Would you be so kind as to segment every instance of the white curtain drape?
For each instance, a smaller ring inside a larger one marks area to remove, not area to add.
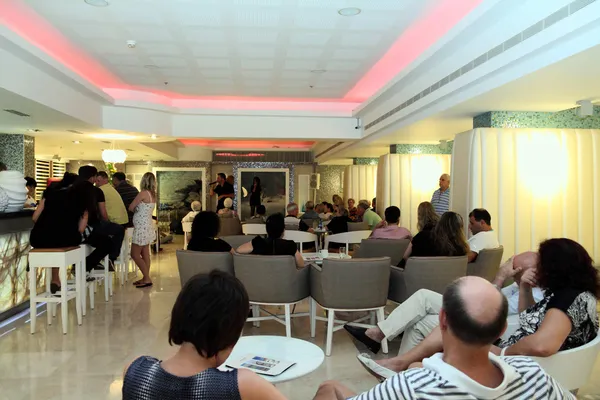
[[[444,173],[449,173],[450,169],[451,155],[418,154],[388,154],[380,157],[379,164],[377,186],[377,210],[382,215],[386,207],[394,205],[401,209],[401,225],[416,233],[417,223],[417,206],[424,201],[430,201],[434,191],[439,188],[439,176]]]
[[[344,177],[343,195],[347,207],[347,199],[352,198],[357,202],[362,199],[366,199],[370,201],[376,196],[377,174],[378,167],[375,165],[350,165],[345,168]]]
[[[471,209],[479,207],[487,208],[492,217],[492,226],[498,233],[500,243],[505,247],[504,258],[520,252],[537,249],[539,242],[547,238],[566,237],[577,241],[586,248],[596,262],[600,260],[600,144],[600,130],[514,129],[475,129],[456,136],[453,149],[452,188],[452,208],[466,217]]]

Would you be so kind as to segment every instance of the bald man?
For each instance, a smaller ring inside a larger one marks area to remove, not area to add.
[[[421,289],[412,295],[392,312],[385,321],[379,322],[378,326],[368,329],[345,325],[345,329],[356,339],[363,343],[374,353],[380,352],[380,342],[386,337],[389,341],[404,331],[404,334],[398,355],[404,354],[417,345],[438,326],[438,316],[442,307],[442,295],[426,289]],[[501,267],[493,283],[498,288],[502,288],[505,281],[513,277],[517,282],[501,290],[509,303],[508,312],[509,316],[518,314],[519,291],[518,283],[523,272],[530,268],[535,268],[538,262],[537,253],[533,252],[524,252],[505,262]],[[536,302],[543,299],[544,293],[538,288],[533,288],[533,295]]]
[[[507,300],[496,287],[480,277],[468,276],[454,281],[445,290],[438,319],[440,327],[435,338],[429,338],[423,344],[427,350],[435,350],[426,358],[422,358],[422,363],[413,364],[408,371],[393,375],[370,391],[357,396],[338,382],[326,382],[319,388],[315,400],[350,398],[359,400],[440,399],[447,397],[455,399],[495,399],[499,398],[514,399],[575,399],[572,395],[545,373],[537,363],[527,357],[498,357],[490,352],[492,345],[505,331],[508,308]],[[378,365],[369,359],[364,359],[363,363]]]
[[[439,189],[434,192],[431,199],[431,203],[433,206],[437,214],[441,216],[441,215],[449,210],[450,198],[450,175],[445,173],[440,176],[439,181]]]

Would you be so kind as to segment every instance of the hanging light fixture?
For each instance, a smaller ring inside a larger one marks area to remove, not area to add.
[[[127,157],[127,153],[123,150],[115,148],[115,143],[113,142],[111,149],[106,149],[102,151],[102,160],[106,163],[112,163],[112,164],[125,162]]]

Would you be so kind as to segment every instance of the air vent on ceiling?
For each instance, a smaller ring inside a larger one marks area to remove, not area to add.
[[[75,130],[67,130],[67,132],[69,132],[82,135],[85,133]]]
[[[333,145],[329,147],[320,153],[315,156],[315,158],[317,158],[325,154],[343,144],[345,143],[343,142],[338,142]]]
[[[131,149],[124,149],[127,151],[132,152],[135,150]]]
[[[537,22],[526,29],[471,61],[442,79],[393,109],[374,120],[366,125],[364,129],[368,129],[376,125],[419,100],[420,100],[463,75],[482,65],[491,59],[499,55],[530,38],[560,21],[574,14],[597,0],[575,0],[547,17]]]
[[[112,142],[108,141],[102,141],[102,143],[110,144]]]
[[[4,109],[4,111],[18,116],[25,117],[30,117],[30,115],[16,110],[10,109]]]

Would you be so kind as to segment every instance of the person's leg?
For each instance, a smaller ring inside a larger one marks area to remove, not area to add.
[[[427,336],[414,347],[409,349],[410,345],[417,342],[422,335],[432,324],[433,315],[423,319],[428,320],[427,324],[417,324],[413,327],[405,332],[400,351],[407,350],[393,358],[386,359],[375,361],[380,365],[393,371],[400,372],[408,369],[411,364],[420,362],[425,358],[430,357],[435,354],[443,351],[442,336],[439,326],[434,327],[429,335]],[[406,345],[403,341],[407,340]]]
[[[435,321],[442,307],[442,295],[438,293],[425,289],[420,289],[400,305],[383,321],[378,323],[378,327],[371,328],[367,329],[366,334],[368,337],[379,342],[385,338],[391,340],[401,333],[405,331],[405,329],[414,325],[429,315],[435,315]]]
[[[321,384],[313,400],[338,400],[350,398],[355,396],[356,394],[346,387],[339,382],[335,381],[327,381]]]
[[[251,210],[251,217],[255,215],[255,210],[256,206],[252,205],[250,206]]]
[[[146,273],[142,272],[143,276],[143,282],[146,283],[151,283],[152,281],[150,277],[150,268],[151,264],[150,253],[150,246],[146,245],[148,246],[142,246],[141,255],[143,261],[146,269]]]
[[[131,254],[130,252],[131,257],[134,262],[138,267],[142,273],[143,274],[146,269],[145,263],[142,257],[142,250],[143,246],[140,246],[136,244],[132,244],[131,249]],[[143,276],[140,280],[133,282],[134,286],[142,282],[144,277]]]
[[[86,257],[86,269],[88,272],[90,271],[99,265],[100,261],[102,261],[110,251],[112,246],[112,240],[107,236],[101,235],[93,231],[91,235],[88,238],[85,243],[90,245],[90,246],[94,247],[94,251]],[[104,266],[107,268],[109,266]]]
[[[99,231],[96,233],[103,235],[110,236],[111,240],[111,247],[109,255],[109,259],[113,261],[117,259],[120,254],[121,248],[123,241],[125,233],[124,229],[121,225],[114,223],[106,221],[102,221],[93,229]]]

